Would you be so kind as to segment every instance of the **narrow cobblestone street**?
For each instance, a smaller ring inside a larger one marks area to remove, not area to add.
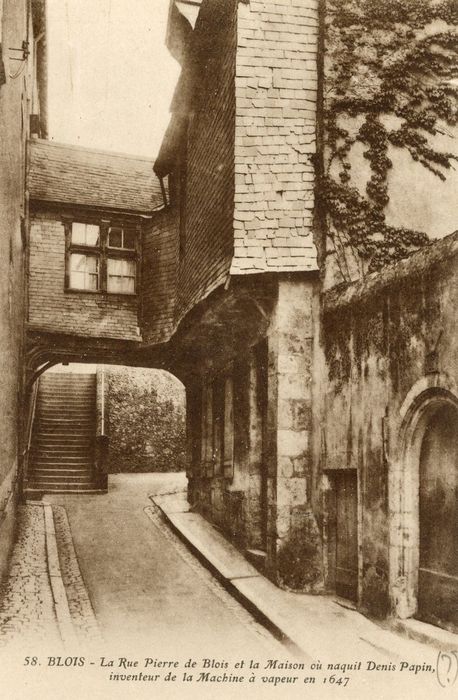
[[[192,655],[197,647],[202,656],[237,655],[243,649],[250,648],[253,653],[264,655],[282,651],[279,644],[238,604],[170,531],[158,514],[152,519],[145,512],[145,507],[151,512],[152,503],[148,498],[149,493],[166,491],[177,486],[176,475],[119,475],[111,477],[109,493],[103,496],[46,496],[47,502],[65,507],[81,572],[102,634],[107,645],[115,650],[123,649],[148,648],[151,655],[176,653],[178,644],[182,656]]]
[[[233,686],[229,681],[219,698],[249,698],[303,697],[304,686],[290,685],[284,695],[268,682],[295,677],[289,669],[313,669],[314,632],[302,652],[275,639],[225,588],[174,533],[151,498],[183,490],[183,474],[112,474],[108,495],[47,495],[42,501],[22,506],[17,540],[11,562],[10,575],[3,586],[0,613],[0,656],[22,675],[19,686],[15,685],[14,700],[31,697],[64,698],[68,687],[79,687],[80,698],[89,693],[91,698],[138,697],[138,684],[127,682],[147,664],[148,681],[159,671],[155,685],[160,698],[195,697],[196,688],[183,686],[183,673],[173,687],[167,684],[162,664],[179,662],[182,672],[186,661],[193,659],[213,679],[223,674],[236,675],[236,662],[244,659],[246,677],[250,658],[259,664],[261,677],[255,686]],[[346,650],[340,647],[339,629],[335,629],[335,653],[328,660],[345,658],[348,651],[354,650],[354,663],[381,663],[389,670],[408,658],[428,660],[434,673],[434,651],[410,641],[393,639],[393,648],[380,646],[362,638],[362,632],[356,628]],[[378,698],[400,698],[411,682],[407,674],[394,683],[384,675]],[[351,677],[352,686],[369,693],[367,677]],[[211,682],[198,684],[199,697],[214,697]],[[314,688],[312,698],[335,697],[330,688]],[[421,693],[423,684],[418,684],[418,697],[430,697],[431,683],[437,688],[435,677],[429,676],[426,696]],[[65,687],[60,688],[61,667],[65,666]],[[325,626],[324,633],[332,638],[332,631]],[[383,677],[373,674],[374,683]],[[315,681],[324,683],[322,673]],[[307,614],[300,617],[307,626]],[[349,689],[342,694],[352,698]],[[313,614],[308,622],[313,627]],[[380,645],[385,643],[381,632]]]

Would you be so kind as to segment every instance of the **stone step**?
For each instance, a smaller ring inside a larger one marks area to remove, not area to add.
[[[81,447],[76,447],[60,446],[54,449],[47,447],[35,447],[32,451],[32,455],[34,459],[38,459],[42,458],[51,460],[52,461],[58,460],[63,456],[69,459],[76,459],[87,456],[92,453],[91,449],[85,446]]]
[[[86,380],[81,381],[68,380],[64,381],[56,381],[58,382],[50,381],[40,382],[39,389],[48,391],[54,389],[83,389],[94,388],[96,385],[96,381],[90,379]]]
[[[40,378],[40,387],[49,384],[54,387],[57,384],[74,384],[95,383],[96,378],[96,374],[54,374],[43,374]]]
[[[77,411],[95,411],[94,401],[90,398],[79,401],[74,401],[72,400],[59,402],[51,401],[42,401],[37,406],[37,412],[46,411],[58,411],[62,410]]]
[[[95,430],[95,427],[92,422],[68,421],[48,421],[44,422],[40,422],[36,427],[42,435],[43,434],[60,432],[65,435],[68,431],[73,433],[76,429],[77,434],[93,434]]]
[[[56,477],[36,477],[35,475],[31,475],[27,482],[29,487],[34,487],[49,488],[62,486],[81,487],[90,487],[95,485],[95,482],[92,476],[82,477],[65,477],[60,478]]]
[[[80,444],[73,442],[74,443],[62,444],[51,443],[43,444],[45,443],[35,444],[31,452],[32,457],[44,457],[48,456],[52,459],[63,454],[70,456],[86,456],[94,454],[94,447],[92,443],[88,442],[85,444]]]
[[[92,475],[84,476],[66,476],[61,478],[54,476],[38,476],[35,474],[31,474],[29,481],[29,483],[32,487],[36,486],[40,486],[43,488],[51,488],[55,486],[70,486],[74,487],[79,486],[92,486],[94,482]]]
[[[70,386],[40,387],[38,397],[39,399],[44,397],[46,399],[55,397],[60,399],[66,396],[79,398],[81,397],[94,396],[96,389],[95,383],[94,385],[82,386]]]
[[[49,455],[37,455],[33,457],[33,464],[48,464],[51,466],[55,464],[65,464],[70,466],[73,464],[92,464],[94,460],[93,461],[92,455],[84,454],[80,455],[69,455],[71,456],[63,455],[57,455],[49,457]]]
[[[58,404],[67,403],[74,403],[76,404],[95,400],[95,389],[91,389],[90,391],[81,392],[76,390],[67,392],[55,391],[41,392],[37,400],[37,404],[54,402]]]
[[[67,459],[66,457],[63,457],[58,460],[51,460],[43,458],[38,458],[33,460],[33,468],[39,468],[43,467],[47,468],[72,467],[83,469],[91,467],[94,461],[88,458]]]
[[[92,481],[93,475],[91,471],[87,470],[80,473],[72,473],[64,471],[55,470],[50,473],[34,470],[30,473],[28,481],[43,481],[47,483],[61,482],[68,480],[82,482]]]
[[[92,377],[82,377],[78,379],[67,379],[51,380],[50,378],[40,381],[40,388],[62,387],[63,386],[78,387],[95,386],[96,379]]]
[[[60,441],[64,444],[77,441],[82,443],[85,441],[92,441],[95,436],[95,430],[93,425],[90,429],[85,428],[77,430],[69,431],[66,429],[59,430],[53,425],[54,429],[46,431],[39,431],[35,429],[34,437],[34,441],[43,442],[49,441],[55,443]]]
[[[54,412],[41,413],[36,416],[36,422],[46,423],[48,421],[52,421],[52,422],[61,420],[70,421],[82,421],[88,423],[95,423],[95,415],[91,412],[75,412],[73,413],[61,411],[62,412],[52,411]]]
[[[38,403],[52,401],[57,403],[72,402],[76,403],[86,401],[93,401],[95,398],[95,388],[88,390],[72,390],[64,391],[59,389],[40,392],[38,399],[37,398]]]
[[[89,412],[85,413],[81,412],[75,412],[73,413],[61,411],[63,412],[52,411],[54,412],[41,413],[36,416],[36,420],[40,422],[45,422],[49,420],[53,421],[58,420],[65,420],[82,421],[87,422],[94,423],[95,419],[94,414]]]
[[[86,437],[78,436],[67,440],[65,436],[58,436],[53,440],[52,435],[51,437],[38,439],[33,442],[32,452],[36,450],[43,450],[45,451],[50,450],[54,453],[59,450],[65,450],[68,448],[70,451],[75,450],[82,450],[89,451],[93,449],[94,443],[90,436]]]
[[[105,491],[94,486],[90,488],[88,487],[65,487],[67,486],[56,487],[52,489],[46,488],[46,489],[29,485],[26,490],[26,498],[33,500],[39,500],[43,494],[50,492],[54,493],[69,494],[78,494],[83,493],[86,495],[92,495],[105,493]]]
[[[42,485],[40,484],[30,483],[27,488],[26,492],[28,497],[32,498],[32,494],[35,495],[46,493],[83,493],[88,494],[103,493],[103,490],[96,488],[95,484],[82,484],[80,485],[66,484]]]
[[[34,460],[33,464],[31,469],[43,468],[48,469],[52,469],[54,466],[58,471],[60,468],[64,469],[67,467],[72,467],[84,470],[88,470],[92,468],[93,462],[89,460],[84,461],[72,462],[67,462],[63,460],[59,462],[52,462],[41,460]]]
[[[70,386],[72,385],[63,386],[65,385],[60,385],[45,387],[40,387],[37,398],[40,399],[44,397],[46,399],[56,397],[60,399],[66,396],[79,398],[81,397],[94,396],[96,391],[96,385],[95,385]]]
[[[83,401],[80,403],[74,403],[71,401],[67,401],[60,403],[51,403],[49,400],[37,406],[37,413],[40,413],[52,411],[56,412],[65,411],[72,413],[79,411],[83,413],[95,413],[95,404],[91,401]]]
[[[33,467],[29,474],[29,479],[33,476],[54,476],[62,474],[72,476],[84,476],[92,474],[92,468],[76,468],[64,466],[60,466],[56,468],[48,467]]]
[[[85,423],[90,424],[94,421],[89,417],[69,416],[61,415],[57,415],[54,417],[42,417],[38,416],[37,420],[42,423],[46,423],[48,422],[52,425],[56,423],[61,422],[65,425],[71,424],[73,422],[77,422],[82,421]]]
[[[70,432],[77,429],[79,432],[94,433],[95,431],[95,426],[92,421],[70,420],[72,421],[60,420],[52,421],[48,420],[46,421],[39,421],[36,427],[39,429],[42,428],[41,432],[45,434],[48,432],[56,432],[56,429]]]
[[[63,436],[60,440],[44,439],[43,438],[34,440],[31,452],[49,451],[54,455],[63,450],[67,452],[87,452],[92,449],[94,442],[88,438],[68,440]]]

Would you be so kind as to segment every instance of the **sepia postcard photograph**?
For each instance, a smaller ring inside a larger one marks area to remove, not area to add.
[[[455,0],[0,0],[0,700],[457,700],[458,696],[458,6]]]

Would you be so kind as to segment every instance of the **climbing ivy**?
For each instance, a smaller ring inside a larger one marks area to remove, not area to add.
[[[438,151],[433,144],[435,134],[449,133],[448,127],[457,123],[457,85],[451,80],[457,76],[456,36],[457,2],[452,0],[327,0],[325,13],[324,102],[324,146],[325,160],[319,190],[327,217],[329,234],[337,242],[351,248],[370,270],[377,269],[392,260],[401,258],[428,241],[425,233],[387,225],[385,217],[385,208],[389,201],[388,174],[393,165],[389,157],[389,146],[405,150],[416,161],[443,180],[454,159],[451,153]],[[352,182],[351,151],[358,142],[364,146],[364,156],[371,168],[365,192],[361,192]]]

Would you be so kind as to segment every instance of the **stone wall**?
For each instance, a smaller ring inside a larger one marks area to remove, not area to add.
[[[312,302],[317,281],[314,275],[305,274],[282,275],[275,279],[272,303],[265,306],[265,317],[256,329],[254,312],[238,323],[251,324],[249,342],[247,333],[236,349],[221,348],[216,365],[216,357],[208,358],[202,370],[201,382],[193,391],[193,407],[190,422],[192,457],[189,464],[189,500],[201,513],[219,525],[240,548],[265,551],[267,572],[273,580],[287,587],[314,592],[322,588],[322,555],[320,533],[312,502],[312,357],[313,339]],[[231,438],[233,447],[227,455],[226,444]],[[230,378],[230,390],[224,387]]]
[[[418,566],[418,483],[419,464],[405,462],[406,434],[409,429],[409,411],[421,410],[422,397],[449,397],[450,401],[457,400],[458,352],[456,345],[457,271],[458,239],[456,235],[445,239],[378,274],[369,275],[365,280],[324,294],[321,321],[321,347],[315,354],[315,381],[314,406],[316,431],[314,440],[315,462],[321,472],[321,484],[315,494],[317,508],[322,510],[324,536],[326,540],[326,494],[335,471],[355,469],[358,475],[359,587],[359,602],[362,609],[381,617],[393,611],[415,611],[415,558]],[[416,496],[410,492],[417,478]]]
[[[313,275],[281,275],[279,285],[278,299],[268,334],[268,377],[267,382],[268,404],[267,433],[268,501],[272,514],[268,521],[267,545],[268,565],[279,582],[291,588],[310,591],[320,590],[322,586],[322,561],[321,538],[311,500],[312,480],[312,399],[313,299],[317,281]]]
[[[108,473],[129,472],[152,472],[179,471],[185,469],[185,417],[186,409],[184,388],[181,383],[170,374],[156,370],[108,366],[104,368],[105,376],[105,395],[106,429],[109,439],[107,462]]]
[[[231,274],[243,274],[264,271],[300,271],[316,269],[316,252],[313,240],[312,221],[314,201],[314,167],[312,159],[316,146],[318,0],[303,0],[296,2],[273,1],[268,3],[252,0],[248,3],[238,2],[237,52],[235,85],[236,97],[234,251]]]
[[[32,216],[30,234],[29,279],[29,324],[35,330],[39,330],[93,337],[119,338],[126,340],[140,340],[138,328],[138,296],[133,296],[65,290],[65,234],[61,214],[50,211],[35,211]]]

